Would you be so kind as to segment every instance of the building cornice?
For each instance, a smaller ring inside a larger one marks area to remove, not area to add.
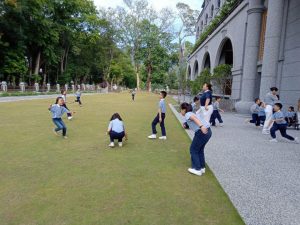
[[[192,57],[202,48],[218,33],[234,18],[239,14],[239,12],[243,10],[249,3],[248,1],[242,1],[236,9],[221,23],[206,39],[193,53],[189,56],[187,61],[189,62]]]

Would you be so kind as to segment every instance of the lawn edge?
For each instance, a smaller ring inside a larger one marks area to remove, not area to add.
[[[238,208],[234,201],[231,199],[229,194],[227,193],[222,184],[219,180],[217,176],[215,174],[213,170],[209,167],[208,162],[207,164],[208,166],[213,175],[216,179],[218,183],[224,192],[231,203],[232,205],[235,209],[239,215],[244,224],[246,224],[241,212]],[[183,115],[182,117],[178,111],[177,113],[177,111],[172,103],[168,103],[169,107],[174,115],[177,119],[181,126],[184,121]],[[192,131],[191,130],[185,129],[185,131],[189,138],[192,140],[194,136]]]

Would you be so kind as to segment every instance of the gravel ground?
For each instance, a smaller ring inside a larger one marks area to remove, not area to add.
[[[234,114],[226,113],[222,115],[224,122],[224,127],[212,127],[213,136],[206,149],[206,161],[244,220],[247,225],[300,225],[300,144],[289,143],[281,139],[278,131],[277,136],[280,142],[276,143],[269,143],[270,135],[261,135],[261,129],[249,124],[244,123],[245,117]],[[300,131],[290,129],[287,133],[295,137],[300,137]],[[172,110],[180,121],[183,120],[182,116],[174,110],[170,104]],[[192,139],[193,134],[189,131],[187,132]]]

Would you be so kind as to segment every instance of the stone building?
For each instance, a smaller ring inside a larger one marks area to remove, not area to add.
[[[249,112],[249,107],[253,102],[254,98],[259,97],[263,98],[268,91],[270,87],[275,86],[279,88],[280,99],[286,105],[292,105],[296,106],[297,102],[300,97],[300,0],[239,0],[227,16],[205,40],[194,53],[189,56],[188,63],[187,75],[189,79],[194,80],[204,68],[208,68],[212,71],[214,67],[220,64],[232,64],[232,84],[231,89],[228,93],[233,101],[236,101],[236,110],[241,113],[245,113]],[[203,6],[196,25],[196,40],[201,34],[219,12],[226,0],[204,0]]]

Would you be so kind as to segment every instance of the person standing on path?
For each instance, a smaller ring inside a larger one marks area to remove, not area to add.
[[[200,98],[200,103],[201,107],[200,108],[197,112],[196,114],[200,114],[205,120],[208,124],[210,121],[210,119],[213,112],[212,99],[212,85],[208,83],[204,83],[203,88],[203,92]]]
[[[272,121],[273,108],[274,104],[278,102],[279,100],[277,95],[278,89],[277,87],[271,87],[270,90],[270,92],[266,94],[264,101],[265,105],[265,108],[266,118],[262,132],[263,134],[267,135],[270,133],[270,129],[269,125],[270,121]]]
[[[213,104],[213,112],[211,116],[210,123],[212,126],[216,126],[216,118],[219,122],[219,124],[222,128],[223,124],[223,121],[221,117],[220,112],[223,112],[224,114],[224,110],[221,109],[220,106],[221,97],[219,96],[217,96],[215,102]]]

